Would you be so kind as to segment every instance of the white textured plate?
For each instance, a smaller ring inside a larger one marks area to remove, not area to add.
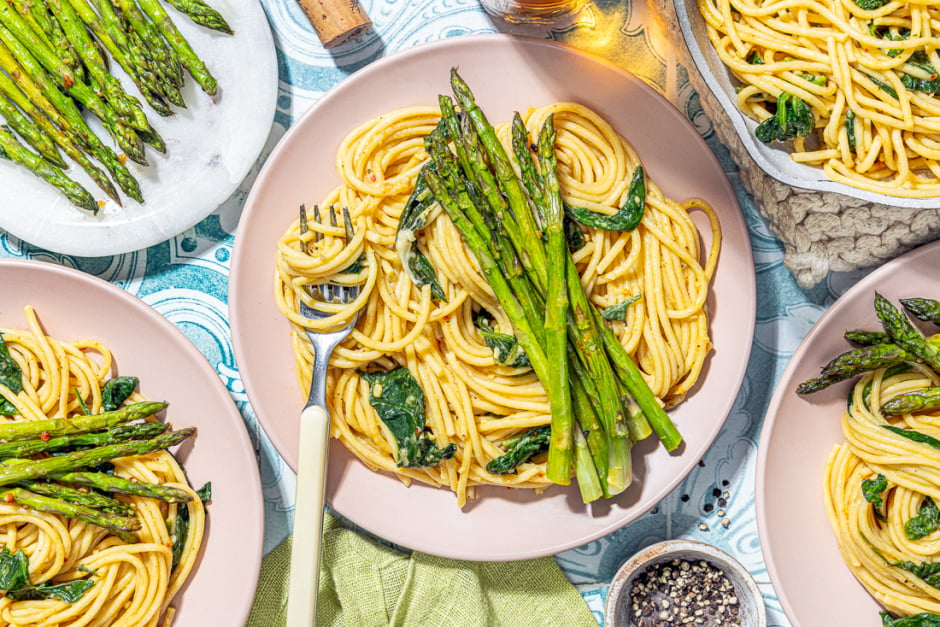
[[[255,162],[269,134],[276,106],[277,68],[273,39],[263,10],[258,0],[214,0],[211,4],[223,14],[235,32],[234,36],[222,35],[196,25],[169,7],[173,20],[219,82],[219,92],[213,100],[204,93],[187,73],[183,93],[188,107],[165,119],[157,114],[144,102],[143,106],[148,118],[167,143],[167,153],[163,156],[148,146],[146,152],[150,165],[144,168],[128,160],[128,167],[140,183],[144,200],[143,205],[121,193],[123,209],[111,201],[95,216],[73,206],[58,191],[22,167],[0,159],[0,227],[26,242],[58,253],[91,257],[118,254],[141,249],[164,241],[199,223],[233,193]],[[67,173],[97,198],[105,201],[105,195],[69,157],[64,157],[72,166]],[[105,144],[114,147],[113,139],[94,121],[89,120]],[[136,87],[129,80],[121,78],[127,92],[139,97]],[[114,65],[116,75],[123,77],[118,66]]]
[[[330,455],[327,501],[342,515],[378,535],[399,544],[433,554],[473,560],[505,560],[553,554],[603,536],[637,518],[665,496],[697,464],[722,425],[736,397],[748,358],[755,316],[755,276],[747,230],[732,189],[717,160],[689,122],[661,96],[637,78],[604,61],[550,41],[503,35],[461,36],[419,46],[367,66],[327,94],[292,127],[272,153],[249,195],[235,241],[230,286],[230,307],[235,355],[251,402],[266,432],[289,464],[296,466],[299,417],[307,391],[297,389],[288,323],[275,304],[273,282],[276,241],[296,214],[299,203],[319,200],[339,182],[335,169],[335,151],[343,136],[364,121],[395,108],[413,104],[436,105],[438,94],[449,93],[449,68],[457,66],[491,121],[509,121],[513,110],[560,101],[577,101],[594,108],[634,145],[652,180],[673,198],[704,197],[720,215],[725,239],[709,304],[713,316],[710,331],[716,348],[705,370],[703,384],[672,414],[687,441],[678,453],[670,455],[650,439],[634,449],[636,484],[618,497],[585,507],[576,487],[554,488],[539,496],[528,490],[480,489],[479,498],[460,510],[451,492],[416,484],[407,489],[395,477],[371,472],[334,440]]]
[[[881,624],[878,604],[854,578],[841,556],[826,513],[822,490],[824,467],[832,446],[843,441],[840,418],[853,381],[846,381],[803,398],[793,391],[799,383],[818,375],[821,367],[835,356],[851,348],[842,336],[845,329],[881,329],[873,304],[875,290],[896,303],[899,298],[922,297],[940,298],[940,277],[936,269],[940,261],[940,242],[921,247],[887,263],[852,287],[823,314],[794,353],[775,390],[767,412],[760,441],[756,477],[757,512],[761,544],[774,587],[785,612],[795,627],[815,627],[821,625],[851,625],[855,627],[875,627]]]
[[[244,624],[251,607],[260,567],[263,537],[263,505],[258,467],[242,418],[214,369],[189,340],[165,318],[136,297],[107,282],[83,272],[40,261],[0,260],[0,327],[26,328],[22,309],[28,304],[34,307],[47,334],[61,340],[92,338],[104,342],[114,353],[116,374],[138,376],[142,393],[150,399],[170,402],[164,416],[178,427],[196,426],[199,431],[180,458],[195,488],[212,481],[212,501],[208,508],[206,535],[197,566],[173,604],[178,609],[173,627],[231,626]]]

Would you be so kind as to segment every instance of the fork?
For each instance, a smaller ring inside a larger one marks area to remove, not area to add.
[[[314,349],[314,361],[308,398],[300,419],[299,443],[294,520],[286,627],[309,627],[315,624],[316,614],[325,485],[326,476],[330,418],[326,406],[326,376],[329,357],[336,346],[350,333],[358,318],[358,311],[343,328],[322,332],[305,329]],[[313,297],[322,302],[334,304],[350,304],[358,295],[360,287],[325,283],[308,289]],[[300,304],[300,314],[312,320],[320,320],[336,314],[306,304],[302,298]],[[346,240],[352,239],[352,225],[348,211],[344,206],[343,211]],[[306,211],[302,204],[300,225],[301,233],[307,230]],[[336,214],[330,206],[330,223],[336,227]],[[314,217],[319,222],[319,208],[314,206]],[[318,232],[314,241],[319,241],[323,236]]]

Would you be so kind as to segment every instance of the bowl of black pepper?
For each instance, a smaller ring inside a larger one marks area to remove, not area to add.
[[[622,565],[612,581],[607,598],[605,624],[611,627],[767,627],[766,611],[759,588],[750,573],[735,559],[720,549],[698,541],[677,539],[658,543],[641,550]]]

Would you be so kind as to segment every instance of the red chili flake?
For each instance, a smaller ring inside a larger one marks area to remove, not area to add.
[[[45,442],[47,442],[51,439],[51,435],[46,431],[43,431],[40,435],[40,439]]]
[[[74,81],[71,76],[66,75],[63,79],[63,83],[66,88],[70,88],[74,85]]]
[[[450,315],[446,315],[442,318],[444,322],[449,322],[451,317]]]
[[[415,429],[415,433],[416,435],[420,435],[422,430],[420,428],[416,427]]]
[[[12,493],[9,492],[5,494],[3,498],[6,503],[12,503],[14,502],[14,498],[12,494]]]

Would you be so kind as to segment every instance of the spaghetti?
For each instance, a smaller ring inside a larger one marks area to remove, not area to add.
[[[404,206],[427,159],[423,140],[439,124],[440,112],[431,107],[413,107],[390,112],[357,127],[342,141],[335,161],[342,183],[318,204],[348,207],[356,234],[347,240],[343,229],[322,218],[303,233],[298,220],[289,225],[277,245],[275,291],[278,305],[291,322],[298,382],[303,390],[309,386],[313,356],[304,329],[326,329],[345,323],[357,310],[360,316],[351,336],[334,351],[327,377],[327,402],[331,417],[331,434],[371,468],[393,473],[406,483],[415,480],[455,491],[459,506],[474,496],[475,486],[494,485],[541,489],[548,487],[543,456],[520,465],[516,474],[494,475],[485,470],[489,461],[503,454],[505,441],[530,429],[551,424],[549,405],[544,388],[531,370],[499,364],[475,322],[481,310],[492,313],[492,328],[512,335],[512,326],[451,221],[435,211],[421,230],[411,236],[437,273],[444,299],[435,299],[429,286],[416,287],[396,252],[396,233]],[[621,342],[634,357],[651,389],[666,405],[678,404],[695,384],[711,346],[705,302],[720,247],[720,227],[712,208],[700,200],[678,205],[650,182],[641,226],[630,232],[583,229],[584,245],[573,254],[586,292],[597,308],[622,308],[612,326]],[[532,138],[548,114],[554,114],[559,178],[565,202],[610,215],[624,202],[632,174],[640,162],[630,145],[593,111],[577,104],[561,103],[529,110],[522,118]],[[429,468],[398,467],[394,441],[370,404],[370,387],[357,370],[369,364],[386,370],[405,365],[420,385],[425,395],[427,423],[439,447],[456,444],[456,455]],[[360,293],[352,306],[336,305],[330,318],[314,322],[299,315],[299,300],[307,286],[326,282],[361,283]],[[713,238],[709,252],[702,254],[699,231],[690,213],[704,214]],[[510,133],[507,124],[496,130],[509,151]]]
[[[8,595],[0,596],[0,626],[57,625],[115,625],[142,626],[169,625],[174,611],[170,604],[193,569],[202,541],[205,525],[205,512],[201,499],[190,486],[182,468],[168,451],[157,451],[148,454],[114,459],[114,475],[183,490],[193,498],[189,503],[169,504],[147,497],[118,495],[114,497],[131,505],[141,527],[134,542],[123,539],[98,526],[0,501],[0,545],[10,554],[21,551],[28,557],[29,579],[33,585],[62,583],[87,578],[94,583],[72,604],[59,599],[14,600]],[[46,336],[31,306],[25,308],[29,329],[0,329],[9,353],[22,370],[22,392],[16,393],[0,383],[0,394],[15,406],[17,415],[0,417],[0,422],[28,421],[102,413],[102,387],[110,375],[112,356],[106,345],[96,340],[62,341]],[[174,564],[174,533],[168,529],[168,520],[177,520],[177,507],[188,509],[188,528],[180,544],[182,550]],[[127,400],[135,402],[144,400],[136,390]]]
[[[773,117],[785,93],[807,104],[813,112],[815,130],[807,136],[792,139],[792,160],[822,168],[831,179],[861,189],[903,197],[924,198],[940,196],[940,117],[938,46],[940,42],[940,6],[933,2],[885,2],[878,0],[837,0],[833,3],[810,0],[698,0],[698,7],[706,23],[708,35],[719,57],[741,83],[736,100],[740,110],[760,123]]]
[[[865,375],[854,385],[847,410],[841,416],[845,443],[835,446],[826,465],[824,492],[828,515],[844,559],[859,582],[890,612],[901,616],[926,612],[940,614],[940,590],[929,576],[930,565],[940,556],[940,532],[928,526],[914,533],[910,522],[940,500],[940,460],[935,449],[886,429],[886,424],[940,437],[940,418],[935,410],[896,417],[884,417],[878,408],[898,394],[940,385],[937,374],[918,364],[911,364],[910,369],[899,373],[884,368]]]

